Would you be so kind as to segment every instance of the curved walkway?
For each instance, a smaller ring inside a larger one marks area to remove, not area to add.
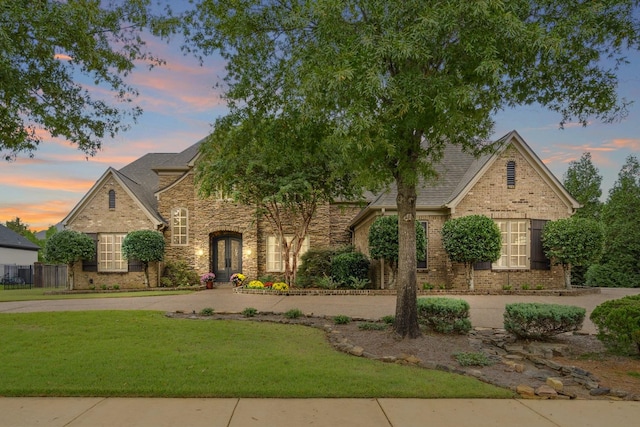
[[[255,427],[278,426],[349,427],[470,426],[478,427],[499,426],[576,427],[614,425],[618,427],[636,427],[640,418],[640,402],[533,400],[436,399],[432,400],[410,399],[161,399],[135,398],[0,398],[0,427],[41,426],[79,427],[90,426],[120,426],[157,427],[166,426]],[[0,303],[0,313],[94,310],[149,310],[197,312],[206,307],[213,307],[216,311],[239,312],[248,306],[262,311],[283,312],[293,308],[318,315],[344,315],[374,319],[395,312],[395,296],[282,296],[237,294],[225,287],[186,295],[172,296],[14,302]],[[454,296],[467,300],[471,307],[471,319],[474,326],[502,328],[502,317],[505,304],[518,301],[556,303],[587,308],[587,319],[592,310],[603,301],[640,293],[640,289],[603,289],[601,294],[556,297],[542,296]],[[587,320],[583,329],[594,334],[593,324]]]

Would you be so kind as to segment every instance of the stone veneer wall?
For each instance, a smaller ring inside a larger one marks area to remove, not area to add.
[[[155,225],[137,204],[113,177],[109,177],[93,194],[92,198],[85,200],[78,213],[67,226],[68,229],[85,233],[127,233],[131,231],[143,229],[155,229]],[[144,286],[144,272],[121,273],[117,272],[94,272],[82,271],[81,263],[74,268],[74,284],[76,289],[89,289],[91,285],[98,289],[103,285],[110,287],[117,285],[122,289],[133,288],[140,288]],[[158,267],[156,263],[149,264],[150,286],[157,286],[158,280]],[[115,209],[109,209],[109,201],[108,194],[110,190],[114,190],[116,197]]]
[[[182,260],[193,266],[200,275],[210,271],[212,251],[210,244],[210,236],[227,232],[238,233],[242,235],[243,252],[243,273],[249,276],[255,276],[257,272],[257,229],[255,219],[255,209],[251,207],[224,200],[218,200],[212,197],[205,199],[200,197],[194,183],[193,172],[185,176],[168,188],[160,193],[158,204],[159,211],[167,222],[171,222],[171,210],[180,207],[188,209],[188,245],[171,245],[171,229],[170,225],[164,232],[166,245],[165,253],[167,261],[172,261]]]

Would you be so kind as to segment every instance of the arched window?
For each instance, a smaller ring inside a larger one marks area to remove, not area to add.
[[[185,208],[175,208],[172,210],[171,227],[171,231],[172,235],[171,240],[172,245],[188,245],[188,210]]]
[[[516,162],[514,161],[508,161],[507,164],[507,187],[510,188],[515,188],[516,182]]]
[[[114,190],[109,190],[108,197],[109,209],[115,209],[116,205],[116,195]]]

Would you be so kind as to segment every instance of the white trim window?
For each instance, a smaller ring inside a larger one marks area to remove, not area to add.
[[[267,272],[285,272],[285,262],[284,253],[279,236],[271,235],[267,237],[266,253],[267,257]],[[298,266],[300,263],[300,257],[309,250],[309,236],[306,236],[302,244],[297,260]],[[289,244],[292,241],[293,237],[292,235],[284,236]],[[290,255],[290,265],[293,263],[292,252]]]
[[[500,229],[502,238],[502,251],[501,256],[493,265],[493,269],[527,269],[529,256],[528,232],[529,224],[529,220],[498,220],[496,223]]]
[[[188,210],[185,208],[173,208],[171,214],[171,244],[174,246],[183,246],[188,245]]]
[[[122,257],[122,243],[126,235],[127,234],[99,234],[98,255],[98,271],[105,272],[124,272],[128,271],[128,261]]]

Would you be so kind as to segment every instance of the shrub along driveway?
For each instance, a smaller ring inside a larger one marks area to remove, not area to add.
[[[379,296],[295,296],[237,294],[229,287],[222,286],[218,288],[185,295],[158,296],[127,298],[107,298],[68,300],[30,301],[4,302],[0,303],[0,313],[100,310],[148,310],[198,312],[203,308],[210,307],[219,312],[239,312],[248,307],[253,307],[260,311],[284,312],[295,307],[306,313],[331,316],[342,315],[372,319],[377,319],[385,315],[394,314],[396,299],[395,295]],[[499,328],[503,327],[503,316],[505,305],[514,302],[538,302],[580,306],[587,310],[583,330],[592,334],[596,332],[594,325],[588,319],[590,314],[596,306],[607,300],[621,298],[627,295],[640,294],[640,288],[603,288],[600,293],[574,296],[508,295],[437,295],[466,300],[471,306],[470,314],[473,327],[486,327]]]

